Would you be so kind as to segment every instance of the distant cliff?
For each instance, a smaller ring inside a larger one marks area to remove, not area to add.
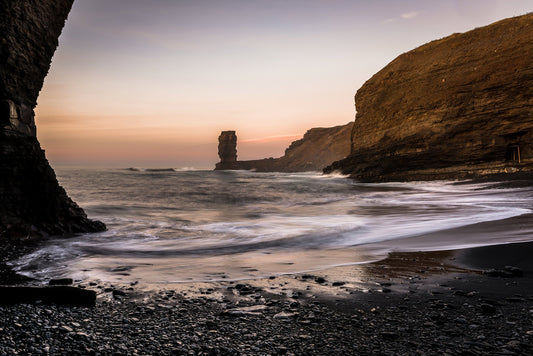
[[[314,128],[307,131],[304,135],[302,139],[295,141],[286,149],[285,155],[279,158],[273,158],[243,161],[237,161],[235,168],[220,168],[228,165],[226,164],[218,163],[216,169],[236,169],[253,170],[263,172],[289,172],[320,171],[326,166],[337,160],[344,158],[350,153],[350,136],[353,124],[353,122],[345,125],[328,128]],[[221,149],[219,143],[219,153]]]
[[[461,34],[456,34],[434,41],[401,55],[367,81],[357,92],[355,99],[357,114],[351,137],[352,144],[350,157],[330,166],[324,171],[338,170],[364,181],[416,180],[462,178],[519,172],[533,171],[533,14],[526,15],[505,20]]]
[[[41,1],[37,0],[0,0],[0,238],[11,238],[50,235],[60,235],[77,232],[100,231],[105,229],[105,225],[99,222],[89,220],[82,209],[69,198],[63,188],[59,186],[54,172],[48,163],[37,139],[34,115],[34,108],[53,55],[58,44],[58,39],[72,5],[72,0]]]

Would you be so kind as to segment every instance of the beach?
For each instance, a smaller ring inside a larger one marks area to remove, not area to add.
[[[62,0],[56,1],[0,0],[0,284],[0,356],[30,355],[533,355],[533,139],[532,92],[533,14],[529,5],[498,1],[417,2],[309,1],[227,1],[223,2]]]
[[[69,170],[61,172],[62,182],[90,214],[107,223],[108,232],[40,240],[2,241],[0,285],[32,287],[18,292],[0,286],[0,355],[26,354],[137,355],[533,355],[533,251],[530,200],[530,184],[486,182],[430,182],[371,184],[354,183],[344,178],[304,174],[268,175],[250,172],[108,171]],[[58,279],[72,279],[72,286],[48,286],[49,280]]]
[[[21,304],[0,307],[0,354],[110,354],[245,355],[293,354],[414,355],[524,355],[533,353],[533,262],[528,257],[533,248],[533,243],[519,243],[451,251],[393,253],[384,260],[368,264],[333,268],[315,273],[287,275],[253,280],[201,283],[187,283],[155,289],[137,285],[114,285],[85,281],[79,287],[97,291],[96,305],[92,308],[63,305]],[[505,271],[505,266],[513,266],[514,273],[491,276],[488,271]]]

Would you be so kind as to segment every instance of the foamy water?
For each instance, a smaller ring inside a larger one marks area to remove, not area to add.
[[[528,240],[532,234],[513,233],[513,229],[524,229],[505,220],[531,213],[532,188],[491,189],[489,184],[456,184],[452,182],[430,182],[363,184],[338,176],[325,176],[313,173],[291,174],[236,171],[206,171],[166,169],[88,170],[65,169],[57,171],[59,180],[72,198],[82,206],[90,217],[106,223],[109,231],[46,241],[38,251],[15,262],[15,266],[20,272],[42,280],[58,277],[119,282],[141,281],[155,283],[261,278],[271,275],[316,270],[334,266],[369,262],[384,257],[389,250],[439,250]],[[505,228],[478,234],[444,233],[453,229],[500,220]]]

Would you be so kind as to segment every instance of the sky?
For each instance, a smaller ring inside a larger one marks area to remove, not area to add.
[[[288,145],[312,127],[329,127],[348,123],[355,118],[354,95],[364,82],[399,55],[432,40],[533,11],[532,0],[406,0],[75,0],[39,98],[36,113],[38,137],[52,165],[131,167],[180,167],[213,168],[217,160],[218,134],[223,130],[237,130],[239,160],[281,156]]]

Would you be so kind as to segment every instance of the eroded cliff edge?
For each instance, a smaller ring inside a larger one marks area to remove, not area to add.
[[[305,133],[302,139],[294,141],[285,151],[284,156],[277,158],[270,158],[254,160],[237,161],[236,150],[233,156],[233,150],[228,150],[225,145],[234,139],[226,138],[235,136],[234,142],[236,148],[237,140],[234,131],[223,131],[219,139],[219,155],[222,161],[216,165],[216,170],[227,169],[233,169],[252,170],[260,172],[293,172],[322,171],[323,168],[335,161],[346,157],[350,152],[350,136],[352,129],[353,121],[348,124],[326,128],[312,128]],[[221,155],[221,152],[231,152],[226,155]]]
[[[422,180],[468,178],[500,174],[528,173],[533,171],[533,13],[500,21],[491,25],[431,42],[399,56],[365,83],[357,92],[355,99],[357,114],[351,137],[351,153],[349,157],[328,167],[324,172],[340,171],[362,181]]]
[[[38,0],[0,0],[0,206],[0,238],[29,237],[105,230],[105,225],[101,222],[89,220],[83,210],[69,198],[64,190],[58,183],[54,172],[50,166],[36,137],[34,114],[37,98],[49,69],[52,57],[58,44],[58,39],[72,5],[73,0],[42,1]]]

